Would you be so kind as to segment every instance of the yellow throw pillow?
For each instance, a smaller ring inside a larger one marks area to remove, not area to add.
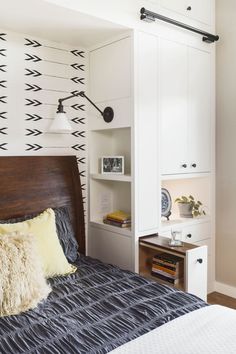
[[[56,232],[55,213],[51,208],[47,208],[44,212],[37,216],[31,219],[21,222],[10,224],[0,224],[0,235],[3,235],[7,233],[16,232],[16,231],[29,234],[30,233],[34,235],[36,240],[38,250],[42,263],[44,274],[46,277],[50,277],[58,275],[64,275],[69,274],[75,272],[76,267],[68,263],[61,246]]]

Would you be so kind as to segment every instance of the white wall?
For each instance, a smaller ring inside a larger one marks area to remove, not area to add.
[[[217,204],[216,231],[217,235],[216,242],[216,281],[236,287],[236,190],[236,162],[235,158],[236,146],[236,43],[235,39],[236,31],[236,23],[235,19],[236,9],[236,0],[216,0],[216,6],[217,32],[220,36],[220,40],[217,46],[217,104],[216,108],[217,114],[217,149],[216,153],[217,159],[217,183],[216,188]]]

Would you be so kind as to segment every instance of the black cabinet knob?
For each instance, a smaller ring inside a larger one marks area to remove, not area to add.
[[[191,234],[187,234],[186,236],[187,238],[191,238],[193,236]]]
[[[199,258],[198,260],[197,258],[197,262],[201,264],[203,263],[203,259]]]
[[[191,6],[188,6],[187,9],[187,11],[191,11],[192,7],[191,9]]]
[[[194,168],[198,167],[197,166],[196,163],[193,163],[191,166]]]
[[[182,164],[183,169],[184,168],[187,168],[187,164]]]

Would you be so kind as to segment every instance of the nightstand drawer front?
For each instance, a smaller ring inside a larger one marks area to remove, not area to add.
[[[196,295],[206,301],[207,287],[207,246],[201,246],[186,252],[186,276],[185,283],[186,291],[195,295]]]
[[[187,226],[182,229],[182,240],[185,242],[191,243],[195,243],[209,238],[211,237],[210,227],[210,223],[208,222],[204,222],[206,223],[202,223],[194,225]]]

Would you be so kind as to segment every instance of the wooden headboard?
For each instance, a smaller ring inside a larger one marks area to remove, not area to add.
[[[82,194],[79,173],[76,158],[75,156],[25,156],[15,157],[0,157],[0,219],[7,219],[43,211],[45,209],[49,207],[53,207],[67,206],[70,212],[71,220],[77,239],[79,246],[79,252],[85,254],[85,237],[84,216]]]

